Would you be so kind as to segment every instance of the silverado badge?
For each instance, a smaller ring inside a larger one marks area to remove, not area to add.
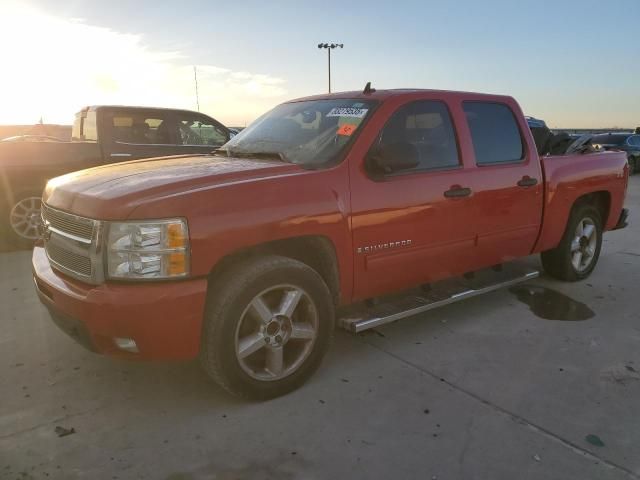
[[[408,246],[412,245],[412,240],[408,239],[410,240],[406,240],[387,242],[357,248],[357,254],[366,253],[374,253],[383,250],[401,247]]]

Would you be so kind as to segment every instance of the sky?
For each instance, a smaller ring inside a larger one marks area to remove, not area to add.
[[[184,0],[167,2],[159,0],[0,0],[0,124],[62,123],[71,124],[74,113],[85,105],[106,104],[140,105],[196,109],[193,66],[197,67],[200,110],[230,126],[244,126],[272,107],[291,98],[327,92],[327,52],[316,47],[319,42],[343,43],[345,47],[332,53],[332,86],[334,91],[361,90],[369,80],[375,88],[428,88],[486,92],[513,95],[527,114],[544,119],[554,128],[640,127],[640,0],[512,0],[332,1],[246,0],[234,2]]]

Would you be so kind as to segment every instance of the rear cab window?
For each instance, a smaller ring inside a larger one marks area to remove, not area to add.
[[[519,163],[524,160],[524,142],[515,116],[510,107],[502,103],[475,101],[464,101],[463,107],[471,134],[477,165],[489,165]]]

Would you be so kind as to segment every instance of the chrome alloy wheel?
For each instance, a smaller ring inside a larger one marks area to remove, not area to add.
[[[318,311],[310,296],[300,288],[289,285],[278,285],[263,291],[254,297],[244,311],[236,329],[235,342],[236,357],[242,369],[252,378],[262,381],[270,381],[282,379],[292,374],[302,365],[313,349],[318,334],[319,318]]]
[[[578,223],[574,234],[574,238],[571,244],[571,261],[574,268],[577,272],[583,272],[589,268],[594,258],[596,252],[598,235],[595,223],[591,218],[585,217]]]
[[[34,241],[39,237],[39,226],[41,222],[41,199],[38,197],[26,197],[14,205],[9,215],[10,225],[17,236],[23,239]]]

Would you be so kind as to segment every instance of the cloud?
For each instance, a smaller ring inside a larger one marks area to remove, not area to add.
[[[47,122],[70,123],[75,112],[85,105],[96,104],[126,104],[196,109],[193,65],[185,51],[159,51],[146,44],[143,36],[90,25],[81,19],[64,19],[47,15],[19,4],[11,4],[4,10],[0,20],[0,44],[3,49],[3,74],[0,78],[0,123],[34,123],[41,115]],[[202,111],[230,125],[243,125],[286,98],[286,80],[268,74],[232,70],[216,65],[197,65],[200,106]]]

